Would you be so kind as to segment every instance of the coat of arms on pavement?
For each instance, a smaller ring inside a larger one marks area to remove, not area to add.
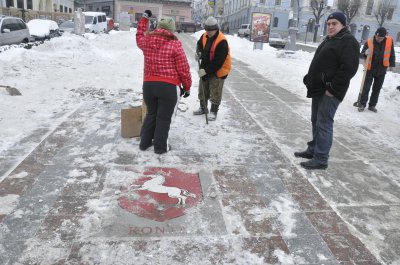
[[[202,199],[202,193],[199,175],[194,173],[187,173],[175,168],[147,168],[141,176],[137,176],[130,185],[121,187],[121,195],[118,199],[119,206],[124,209],[139,216],[149,219],[161,222],[184,215],[187,208],[197,205]]]

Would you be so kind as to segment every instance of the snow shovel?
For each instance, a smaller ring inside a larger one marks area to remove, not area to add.
[[[368,70],[368,62],[369,62],[371,57],[371,53],[370,52],[364,62],[363,67],[363,75],[362,79],[359,93],[358,98],[358,99],[354,104],[353,102],[353,106],[358,107],[362,106],[361,105],[361,98],[363,91],[364,84],[365,82],[366,74]]]
[[[203,105],[205,109],[204,109],[206,121],[207,126],[208,124],[208,117],[207,110],[208,112],[207,106],[207,102],[204,89],[203,90]],[[199,55],[199,59],[197,60],[199,69],[199,71],[201,66],[200,57],[202,55]]]

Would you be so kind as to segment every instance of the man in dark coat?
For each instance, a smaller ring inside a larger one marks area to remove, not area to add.
[[[374,112],[377,112],[376,107],[381,89],[384,82],[385,76],[388,68],[390,69],[395,66],[395,55],[393,41],[391,37],[387,35],[387,30],[383,27],[377,29],[375,35],[364,44],[361,54],[367,60],[368,54],[372,54],[369,58],[368,67],[363,88],[363,89],[358,107],[358,111],[360,112],[364,111],[372,83],[373,81],[372,92],[369,101],[369,105],[368,109]]]
[[[308,142],[308,147],[306,151],[293,153],[295,156],[310,159],[309,161],[299,163],[303,168],[310,169],[327,169],[329,154],[333,139],[333,126],[335,113],[340,103],[344,98],[349,86],[351,79],[357,71],[359,63],[359,45],[357,41],[351,34],[346,27],[346,19],[343,13],[339,12],[334,12],[327,17],[327,25],[328,35],[319,46],[316,51],[308,72],[303,81],[307,88],[307,97],[312,99],[311,119],[312,125],[312,141]]]

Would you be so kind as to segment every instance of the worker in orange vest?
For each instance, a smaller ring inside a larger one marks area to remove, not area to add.
[[[387,30],[383,27],[379,27],[374,36],[369,39],[364,45],[361,54],[364,58],[369,58],[367,71],[359,105],[358,110],[360,112],[364,111],[369,95],[370,88],[373,82],[371,97],[370,95],[368,110],[375,112],[377,112],[376,107],[381,89],[384,81],[387,70],[392,71],[392,68],[395,67],[395,55],[393,41],[391,37],[387,34]]]
[[[199,69],[198,73],[200,78],[198,97],[200,101],[200,108],[192,113],[195,115],[201,115],[208,112],[207,106],[209,100],[211,103],[211,107],[208,119],[210,121],[216,120],[222,97],[222,91],[224,82],[231,70],[231,59],[229,46],[226,38],[222,32],[220,32],[217,20],[211,16],[207,18],[204,24],[205,33],[200,38],[197,43],[197,47],[195,57],[199,62]]]

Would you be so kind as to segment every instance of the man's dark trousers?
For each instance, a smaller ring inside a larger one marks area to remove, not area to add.
[[[332,145],[333,139],[333,128],[334,118],[335,114],[340,102],[337,98],[324,95],[323,96],[312,98],[312,110],[311,114],[312,128],[313,137],[312,141],[308,142],[308,146],[307,153],[313,154],[313,159],[320,164],[327,165],[329,156],[330,149]]]
[[[361,105],[365,107],[368,100],[370,89],[373,81],[372,91],[369,102],[369,106],[376,106],[379,98],[380,91],[384,82],[385,77],[386,73],[380,75],[374,76],[371,71],[368,71],[365,80],[363,90],[360,101]]]

